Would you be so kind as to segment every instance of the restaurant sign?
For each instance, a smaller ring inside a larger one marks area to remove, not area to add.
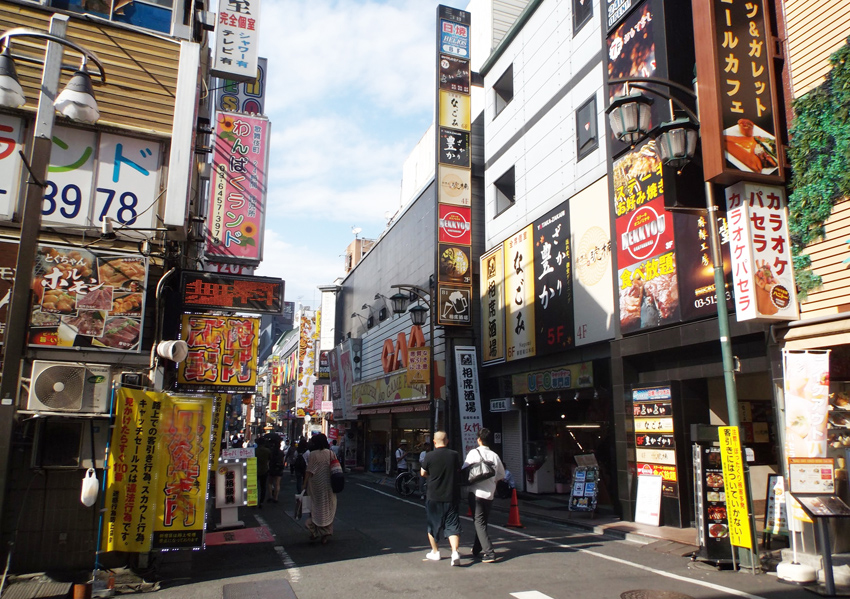
[[[254,313],[281,314],[283,309],[284,281],[280,279],[259,277],[233,276],[197,271],[183,271],[181,281],[181,291],[185,310],[218,310]]]
[[[512,387],[514,395],[532,393],[539,393],[571,389],[588,388],[593,387],[593,371],[592,362],[584,362],[547,370],[530,372],[512,376]]]
[[[235,392],[254,392],[257,380],[257,350],[259,338],[259,318],[183,314],[181,338],[188,343],[188,357],[179,364],[177,388],[199,390],[215,390]]]

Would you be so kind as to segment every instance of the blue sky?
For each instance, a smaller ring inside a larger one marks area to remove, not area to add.
[[[400,206],[402,164],[433,121],[436,11],[439,0],[263,0],[259,55],[269,58],[265,110],[272,124],[269,186],[264,259],[256,274],[283,278],[286,282],[286,300],[317,308],[320,300],[316,285],[329,284],[343,275],[343,252],[354,236],[352,226],[361,227],[360,237],[377,238],[386,227],[386,212],[394,213]],[[463,7],[467,2],[442,1],[445,5]]]

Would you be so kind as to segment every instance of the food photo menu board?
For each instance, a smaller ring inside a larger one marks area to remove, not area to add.
[[[729,536],[729,525],[725,500],[725,489],[720,448],[694,444],[693,449],[693,456],[695,464],[695,490],[697,514],[697,524],[700,548],[700,557],[713,561],[724,561],[730,558],[731,546]]]
[[[29,345],[46,347],[79,347],[138,352],[140,348],[148,270],[147,259],[142,256],[50,245],[39,245],[34,269],[33,286],[34,297],[29,336]]]

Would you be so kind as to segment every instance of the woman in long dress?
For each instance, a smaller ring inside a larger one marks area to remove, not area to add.
[[[311,499],[311,514],[306,522],[306,526],[311,534],[311,541],[321,538],[322,544],[326,544],[333,533],[333,524],[338,500],[332,490],[331,481],[330,465],[333,454],[330,449],[327,438],[324,434],[319,434],[312,437],[310,441],[310,451],[305,478],[305,487]]]

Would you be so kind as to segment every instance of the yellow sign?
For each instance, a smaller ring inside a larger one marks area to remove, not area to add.
[[[178,387],[187,389],[253,392],[256,388],[259,333],[259,318],[183,314],[181,336],[189,346],[188,356],[178,367]]]
[[[471,130],[471,96],[450,91],[440,90],[439,94],[440,102],[439,119],[440,117],[440,126],[467,131]]]
[[[256,506],[258,503],[257,468],[257,460],[255,457],[246,459],[246,468],[247,482],[246,486],[247,490],[247,506]]]
[[[352,388],[352,406],[359,407],[384,403],[423,399],[428,397],[427,386],[422,384],[409,384],[407,371],[398,371],[391,374],[372,381],[356,384]]]
[[[730,539],[732,545],[752,549],[752,539],[747,501],[745,478],[741,454],[741,447],[739,431],[738,427],[728,426],[719,427],[723,475]]]
[[[430,360],[430,348],[412,348],[408,350],[408,357],[409,363],[407,369],[407,381],[409,385],[420,383],[425,384],[429,384]]]

